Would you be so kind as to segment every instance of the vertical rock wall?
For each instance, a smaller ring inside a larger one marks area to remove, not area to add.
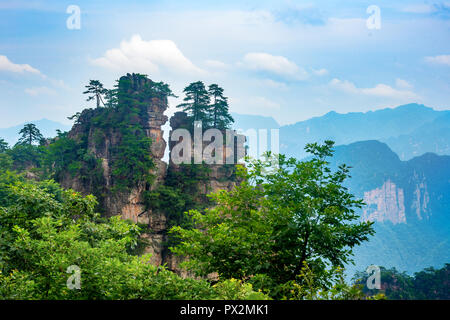
[[[169,166],[162,160],[167,145],[163,137],[162,126],[169,120],[164,113],[168,106],[166,98],[154,97],[146,99],[142,93],[148,90],[148,86],[152,81],[139,75],[129,74],[119,80],[119,90],[125,90],[126,96],[139,98],[139,108],[145,108],[145,112],[137,119],[131,119],[132,123],[137,123],[145,130],[146,136],[152,139],[151,156],[155,166],[150,173],[155,177],[151,185],[144,179],[128,190],[116,192],[112,190],[114,183],[112,175],[112,170],[114,159],[113,149],[120,144],[122,136],[120,130],[113,127],[105,129],[98,127],[93,119],[109,116],[105,108],[90,109],[84,110],[79,117],[77,122],[69,133],[69,137],[79,142],[86,139],[88,151],[96,157],[100,162],[101,175],[104,180],[100,183],[92,179],[64,173],[59,182],[63,187],[73,189],[86,194],[92,194],[101,193],[101,201],[100,205],[106,216],[120,215],[125,219],[148,225],[148,231],[141,236],[149,243],[143,252],[152,254],[152,264],[167,264],[169,268],[178,271],[178,264],[182,258],[171,256],[165,246],[167,239],[167,219],[163,209],[158,212],[154,212],[145,205],[143,197],[145,192],[155,190],[159,185],[164,184],[168,170],[180,170],[172,161]],[[234,176],[234,166],[208,165],[209,171],[206,183],[199,183],[198,187],[201,195],[221,189],[230,190],[235,186],[237,182]],[[179,111],[171,120],[172,131],[176,129],[187,125],[187,115]],[[242,153],[244,149],[243,143],[235,145],[235,154]],[[170,151],[176,143],[171,143],[169,147]],[[239,141],[237,137],[235,142],[242,141],[242,136]],[[119,105],[121,103],[119,94]]]

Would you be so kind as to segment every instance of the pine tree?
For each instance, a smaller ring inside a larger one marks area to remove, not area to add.
[[[18,142],[18,144],[25,144],[32,145],[34,141],[40,143],[44,138],[40,131],[39,130],[34,124],[30,123],[28,125],[27,123],[19,133],[21,136]]]
[[[203,121],[205,127],[207,127],[209,122],[208,115],[209,106],[210,98],[208,92],[205,87],[204,83],[201,81],[197,81],[187,86],[183,91],[187,96],[183,99],[184,103],[178,105],[177,107],[182,108],[188,115],[192,122],[197,121]]]
[[[4,139],[0,138],[0,153],[4,153],[9,148],[8,144]]]
[[[100,102],[104,105],[105,105],[103,101],[102,96],[108,93],[108,90],[103,87],[103,85],[100,81],[96,80],[90,80],[89,85],[85,86],[88,89],[82,94],[89,94],[88,99],[85,101],[90,101],[96,99],[96,104],[97,108],[100,107]]]
[[[118,89],[112,89],[110,90],[106,90],[105,94],[105,98],[106,102],[105,106],[109,108],[113,108],[117,106],[118,102]]]
[[[223,95],[224,90],[216,84],[211,84],[208,88],[208,92],[212,102],[209,109],[209,117],[211,121],[214,128],[223,129],[229,128],[229,126],[235,121],[229,113],[228,98]]]

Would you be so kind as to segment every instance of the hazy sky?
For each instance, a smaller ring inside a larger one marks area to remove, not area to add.
[[[182,90],[189,82],[203,80],[206,84],[217,83],[223,87],[231,102],[231,112],[272,116],[283,125],[324,114],[331,110],[339,112],[366,111],[418,101],[436,109],[450,109],[450,1],[260,1],[196,1],[32,1],[0,1],[0,127],[7,127],[28,121],[44,118],[69,123],[67,117],[93,104],[81,94],[89,79],[98,79],[111,88],[117,78],[128,72],[145,73],[153,80],[168,82],[175,94],[182,96]],[[66,22],[72,14],[65,12],[71,4],[81,9],[80,29],[69,29]],[[366,12],[372,4],[380,9],[380,29],[374,28],[376,20],[367,21],[376,11]],[[171,99],[169,114],[174,112],[178,99]]]

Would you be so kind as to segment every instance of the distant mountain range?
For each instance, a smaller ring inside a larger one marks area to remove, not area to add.
[[[432,152],[437,154],[446,155],[450,155],[450,112],[444,112],[443,114],[432,121],[424,124],[408,134],[399,135],[399,136],[381,140],[385,142],[398,154],[401,159],[409,159],[413,157],[418,156],[427,152]]]
[[[56,130],[58,129],[62,131],[66,131],[70,130],[71,126],[62,124],[58,122],[53,121],[46,119],[41,119],[41,120],[26,122],[28,123],[32,123],[36,125],[43,135],[43,136],[47,138],[56,136]],[[13,145],[18,142],[19,136],[19,131],[24,127],[25,123],[19,125],[7,128],[0,128],[0,138],[4,139],[8,144]]]
[[[335,141],[337,145],[347,144],[358,141],[371,140],[378,140],[386,143],[403,161],[428,152],[444,155],[450,153],[450,111],[437,111],[423,105],[413,103],[393,108],[388,108],[375,111],[340,114],[333,111],[322,116],[280,127],[273,118],[247,115],[233,114],[236,121],[234,127],[246,130],[250,128],[258,129],[263,128],[280,128],[280,153],[295,157],[300,159],[306,156],[304,149],[305,144],[312,142],[321,142],[328,139]]]
[[[441,266],[450,261],[450,156],[441,156],[430,153],[425,154],[407,161],[403,161],[385,144],[374,140],[358,142],[337,147],[334,156],[330,159],[332,167],[336,168],[343,163],[352,166],[351,173],[352,178],[348,180],[347,187],[359,198],[363,198],[367,206],[361,211],[361,219],[375,221],[376,234],[370,240],[355,250],[355,258],[356,266],[348,266],[349,271],[363,270],[367,266],[372,264],[392,267],[412,273],[430,266]]]
[[[231,113],[231,114],[235,121],[233,125],[234,129],[240,129],[244,131],[250,129],[254,129],[258,130],[259,129],[279,129],[280,127],[276,120],[271,117],[262,116],[256,115],[247,115],[235,113]]]

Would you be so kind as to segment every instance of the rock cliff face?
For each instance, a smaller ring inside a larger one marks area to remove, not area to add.
[[[99,177],[83,177],[64,172],[59,181],[63,187],[70,188],[83,193],[96,195],[100,201],[100,206],[105,216],[120,215],[125,219],[148,225],[148,231],[141,236],[149,243],[143,251],[152,254],[152,264],[167,264],[170,269],[176,270],[180,259],[170,255],[165,244],[167,240],[168,219],[165,210],[151,210],[151,204],[145,202],[145,193],[156,189],[164,183],[169,172],[179,171],[181,167],[171,162],[169,166],[162,160],[167,145],[161,127],[167,122],[168,118],[164,113],[168,106],[167,97],[149,97],[142,99],[143,94],[153,83],[150,79],[134,74],[129,74],[119,80],[119,90],[125,90],[128,97],[139,99],[139,107],[143,108],[140,117],[128,119],[133,123],[140,126],[145,132],[146,137],[151,139],[150,151],[154,166],[150,171],[153,178],[151,183],[143,179],[125,190],[114,190],[115,180],[112,172],[115,159],[115,151],[122,141],[123,137],[121,130],[112,126],[100,128],[96,119],[110,117],[104,108],[83,110],[68,136],[79,143],[84,142],[88,151],[98,163]],[[201,196],[198,201],[202,201],[206,194],[220,189],[231,190],[237,183],[234,177],[234,165],[208,165],[209,170],[206,183],[198,183],[198,189]],[[186,125],[186,113],[177,113],[171,120],[172,131]],[[241,136],[241,145],[234,150],[244,150],[243,143]],[[120,85],[121,82],[128,83],[123,89]],[[175,144],[170,143],[170,152]]]
[[[404,202],[404,193],[403,189],[399,188],[392,182],[389,180],[384,183],[382,187],[370,191],[364,192],[364,202],[368,205],[363,209],[362,220],[367,221],[377,221],[379,222],[390,221],[394,224],[402,223],[406,223],[405,207]]]
[[[236,184],[236,180],[234,176],[235,170],[235,166],[245,155],[245,150],[244,146],[245,140],[245,136],[236,134],[233,130],[233,142],[228,146],[223,144],[222,161],[223,164],[211,164],[206,166],[209,168],[207,183],[199,185],[202,194],[206,194],[210,192],[215,192],[218,190],[226,190],[230,191]],[[170,134],[172,138],[172,133],[177,129],[190,127],[189,126],[187,114],[183,112],[177,112],[170,120],[171,131]],[[180,165],[176,164],[172,161],[173,157],[173,148],[180,141],[170,141],[169,145],[170,155],[169,170],[176,171],[180,171]],[[191,151],[190,157],[192,165],[196,165],[194,161],[194,156],[195,150],[194,143],[194,139],[192,136],[190,149]],[[206,148],[212,141],[204,141],[202,138],[202,151],[206,152]],[[230,156],[233,164],[227,164],[227,156]],[[226,136],[226,132],[222,131],[221,133],[224,139]]]
[[[430,196],[428,190],[427,184],[424,178],[420,181],[417,181],[413,193],[412,199],[411,208],[416,215],[418,220],[423,220],[423,219],[427,220],[430,218],[431,214],[429,207]],[[416,180],[417,180],[417,176],[415,176]]]
[[[91,193],[97,194],[95,188],[100,186],[102,193],[101,206],[104,212],[108,216],[120,214],[125,218],[138,222],[145,223],[151,219],[146,214],[141,196],[143,191],[150,188],[155,188],[164,178],[167,165],[162,160],[166,146],[161,127],[168,120],[164,113],[167,108],[167,99],[154,97],[141,102],[145,107],[145,116],[132,120],[139,124],[145,131],[147,137],[151,138],[151,156],[155,166],[151,173],[155,176],[155,182],[150,186],[144,181],[139,182],[129,190],[116,192],[111,190],[114,184],[112,172],[112,165],[115,160],[113,150],[120,144],[123,137],[121,131],[114,127],[100,128],[94,119],[98,117],[106,117],[110,115],[103,108],[97,109],[88,109],[83,111],[68,136],[76,141],[85,140],[89,153],[101,162],[101,167],[103,180],[101,186],[95,185],[96,182],[88,177],[84,179],[77,175],[74,176],[68,173],[64,174],[60,182],[63,187],[70,188],[86,194]],[[138,96],[145,87],[153,81],[132,74],[121,78],[120,81],[128,81],[129,85],[125,92],[131,96]]]

